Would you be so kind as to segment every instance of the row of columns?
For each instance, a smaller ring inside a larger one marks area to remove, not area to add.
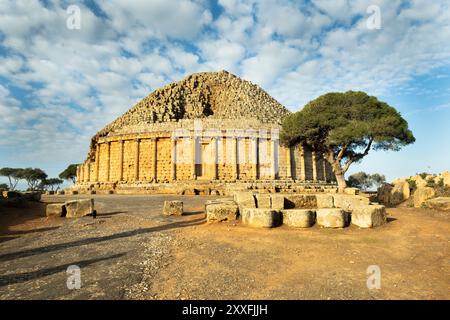
[[[279,150],[278,145],[279,141],[275,139],[270,140],[270,153],[272,161],[270,163],[270,178],[274,179],[278,179],[278,164],[279,158],[278,154]],[[260,165],[259,156],[259,137],[252,138],[252,151],[253,176],[257,178],[259,174],[258,169]],[[239,180],[238,145],[238,137],[232,137],[232,152],[231,156],[233,164],[233,178]],[[176,170],[177,144],[177,138],[171,139],[171,171],[170,178],[175,181],[177,176]],[[152,161],[152,171],[150,179],[154,181],[157,179],[157,138],[150,138],[153,152]],[[87,162],[84,166],[77,167],[77,176],[80,181],[91,181],[91,163]],[[135,180],[139,182],[140,152],[140,138],[135,140]],[[118,177],[121,182],[124,177],[123,167],[124,161],[124,140],[119,140],[119,169]],[[193,180],[197,179],[196,170],[196,146],[198,142],[198,138],[194,138],[191,149],[192,166],[191,173],[191,177]],[[305,150],[303,146],[299,146],[300,150],[300,180],[306,180]],[[100,156],[100,145],[98,144],[95,152],[96,160],[94,166],[94,173],[93,182],[99,182]],[[106,142],[107,148],[106,156],[107,160],[106,171],[106,180],[109,181],[111,177],[111,142]],[[212,179],[218,179],[217,165],[218,153],[218,138],[213,138],[214,158],[214,169]],[[286,165],[287,169],[286,176],[287,179],[292,179],[292,171],[291,152],[290,148],[286,148]],[[312,151],[312,177],[314,181],[318,179],[317,157],[316,152]],[[326,163],[322,160],[323,168],[323,177],[325,181],[327,177]]]

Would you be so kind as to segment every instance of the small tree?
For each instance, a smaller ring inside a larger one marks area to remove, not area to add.
[[[25,168],[27,169],[23,169],[23,177],[27,182],[29,189],[30,190],[34,190],[41,184],[43,180],[47,178],[47,174],[41,169],[37,168]]]
[[[364,172],[359,172],[350,176],[347,181],[347,184],[352,187],[356,187],[363,190],[367,190],[373,187],[377,188],[383,184],[386,180],[384,175],[381,175],[377,173],[371,175]]]
[[[0,185],[0,189],[3,190],[9,190],[9,188],[8,184],[4,183],[1,183]]]
[[[70,180],[71,181],[75,184],[77,168],[78,164],[70,164],[64,171],[59,174],[59,178],[66,180]]]
[[[9,182],[9,190],[15,190],[19,181],[24,178],[23,173],[23,169],[19,168],[10,168],[6,167],[0,169],[0,176],[4,176],[8,178]]]
[[[64,182],[62,179],[56,178],[52,178],[48,179],[43,179],[41,184],[42,188],[43,189],[47,189],[49,186],[51,191],[56,191],[58,190],[60,185]]]
[[[408,124],[394,108],[372,96],[362,92],[349,91],[344,93],[328,93],[308,103],[302,110],[287,116],[283,121],[281,135],[281,141],[287,145],[293,145],[299,143],[304,143],[311,146],[314,150],[323,154],[325,159],[330,163],[337,180],[339,191],[343,192],[346,186],[345,175],[351,164],[361,161],[371,149],[380,150],[391,150],[398,151],[402,147],[415,141],[413,134],[408,128]]]

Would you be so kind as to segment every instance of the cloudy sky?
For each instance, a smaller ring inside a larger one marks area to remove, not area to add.
[[[0,167],[40,167],[54,177],[69,164],[82,162],[86,156],[91,136],[152,91],[193,72],[227,70],[259,85],[292,111],[300,110],[306,102],[328,91],[363,90],[397,108],[409,123],[418,142],[398,152],[373,152],[350,171],[382,172],[390,179],[425,171],[436,172],[450,169],[450,1],[350,0],[261,1],[243,0],[182,0],[34,1],[1,0],[0,5]],[[76,11],[66,10],[72,5],[80,9],[80,29],[77,28]]]

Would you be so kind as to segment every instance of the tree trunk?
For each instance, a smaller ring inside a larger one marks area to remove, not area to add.
[[[335,173],[336,178],[338,186],[338,191],[339,193],[343,193],[347,185],[345,180],[344,175],[343,173],[337,172],[339,173]]]

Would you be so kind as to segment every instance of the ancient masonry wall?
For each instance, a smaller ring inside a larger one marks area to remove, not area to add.
[[[173,138],[164,133],[153,134],[132,134],[106,137],[99,140],[95,149],[95,157],[89,159],[77,168],[77,183],[95,182],[118,183],[187,181],[198,180],[213,180],[228,181],[241,180],[245,181],[254,180],[292,180],[318,182],[331,182],[336,181],[330,166],[319,154],[301,145],[289,148],[280,145],[279,140],[268,137],[241,137],[207,136],[196,137],[188,136]]]

